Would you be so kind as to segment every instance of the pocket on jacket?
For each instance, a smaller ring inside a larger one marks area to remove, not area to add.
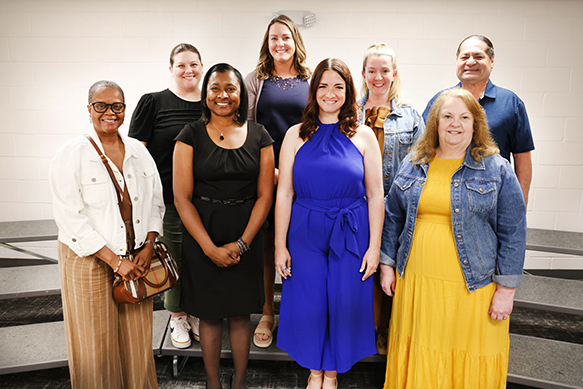
[[[401,176],[398,175],[395,179],[393,184],[397,186],[400,190],[405,191],[410,189],[411,187],[416,181],[417,180]]]
[[[496,204],[497,193],[496,182],[476,181],[465,181],[468,196],[469,210],[477,212],[485,212],[493,209]]]
[[[409,131],[401,132],[400,132],[397,134],[398,138],[400,144],[405,145],[410,145],[412,142],[413,137],[413,133],[412,130],[407,130]]]
[[[90,205],[98,204],[108,200],[113,184],[110,177],[106,171],[97,171],[89,171],[84,173],[81,177],[81,192],[84,202]]]

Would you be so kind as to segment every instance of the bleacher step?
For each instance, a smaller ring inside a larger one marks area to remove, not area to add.
[[[0,328],[0,374],[9,374],[67,366],[67,353],[63,321],[52,322]],[[169,318],[168,311],[154,311],[153,338],[152,345],[155,355],[160,355],[160,347],[165,334]]]
[[[583,345],[551,340],[516,334],[510,334],[510,347],[508,381],[519,384],[542,388],[583,388]]]
[[[583,281],[577,280],[571,280],[538,276],[524,275],[521,285],[517,290],[514,300],[516,306],[563,313],[575,315],[583,315]]]
[[[0,299],[32,297],[55,294],[60,294],[60,281],[58,269],[58,265],[54,264],[42,265],[20,267],[14,267],[0,268]]]

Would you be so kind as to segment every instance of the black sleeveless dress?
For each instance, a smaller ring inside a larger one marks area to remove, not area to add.
[[[193,158],[194,190],[193,202],[210,237],[217,246],[236,241],[242,234],[248,222],[256,199],[257,189],[257,179],[259,174],[261,149],[274,143],[264,127],[253,122],[247,122],[248,130],[247,137],[242,147],[235,149],[227,149],[217,146],[209,137],[204,122],[199,121],[186,125],[176,139],[194,148]],[[203,319],[215,319],[261,312],[264,302],[263,271],[263,232],[259,231],[250,246],[250,250],[244,254],[237,265],[227,268],[218,267],[205,255],[199,245],[183,227],[183,261],[180,284],[181,290],[181,298],[180,307],[187,313]],[[222,200],[240,200],[229,204],[213,202],[207,199]]]

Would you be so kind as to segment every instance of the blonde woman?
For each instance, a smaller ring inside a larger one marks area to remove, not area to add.
[[[424,131],[425,127],[423,119],[415,108],[403,99],[401,91],[401,82],[395,53],[383,42],[372,44],[365,53],[362,66],[363,86],[363,97],[359,103],[359,118],[361,122],[372,128],[376,135],[383,158],[383,183],[385,195],[387,195],[402,161],[408,152],[410,148]],[[388,328],[391,306],[391,298],[384,294],[380,287],[378,276],[375,274],[375,321],[377,326],[376,339],[377,352],[384,356],[387,352]]]

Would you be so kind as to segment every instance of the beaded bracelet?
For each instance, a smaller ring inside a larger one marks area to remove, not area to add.
[[[123,259],[123,257],[120,257],[120,259],[118,263],[117,267],[114,271],[114,274],[117,274],[121,266]]]
[[[245,242],[242,237],[238,238],[236,242],[238,249],[239,247],[240,255],[241,255],[250,250],[250,248],[246,242]]]

